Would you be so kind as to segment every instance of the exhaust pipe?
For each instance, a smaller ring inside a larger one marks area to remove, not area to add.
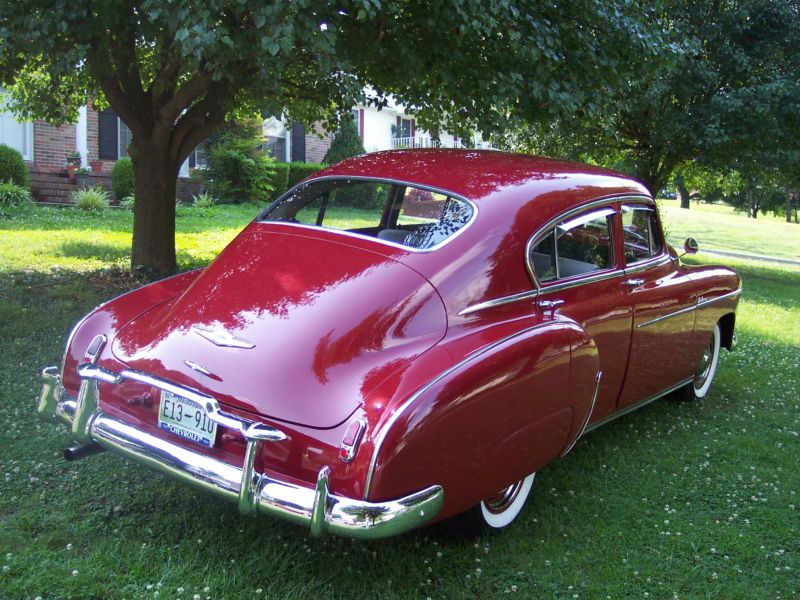
[[[100,453],[106,451],[106,449],[94,441],[89,443],[66,448],[63,454],[66,461],[73,461]]]

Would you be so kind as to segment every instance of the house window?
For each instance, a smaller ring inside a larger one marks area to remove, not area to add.
[[[286,140],[285,136],[266,136],[262,146],[264,154],[271,157],[280,162],[285,162],[286,158]]]
[[[410,138],[414,136],[413,129],[413,119],[406,119],[398,117],[397,132],[397,138]]]
[[[128,126],[117,117],[118,127],[118,158],[128,157],[128,148],[132,139],[132,133]]]

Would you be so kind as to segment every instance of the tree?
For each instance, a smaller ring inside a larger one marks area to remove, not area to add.
[[[342,120],[334,136],[330,147],[323,158],[323,163],[330,164],[336,163],[351,157],[366,153],[360,138],[357,127],[353,119],[348,116]]]
[[[593,120],[563,119],[557,127],[534,127],[527,132],[530,147],[553,147],[552,137],[561,139],[556,147],[566,152],[566,156],[587,159],[630,172],[655,193],[662,189],[680,166],[691,160],[721,172],[734,168],[746,178],[786,162],[785,149],[795,147],[800,130],[797,125],[800,90],[797,74],[800,64],[800,4],[795,0],[739,0],[689,0],[664,3],[661,18],[672,23],[672,41],[684,50],[671,62],[648,61],[642,64],[639,76],[612,94],[597,100],[604,103]]]
[[[0,84],[10,90],[12,107],[20,116],[45,118],[57,124],[72,119],[87,96],[111,106],[133,133],[129,152],[135,169],[135,204],[132,264],[166,272],[175,268],[175,179],[181,161],[233,111],[287,114],[290,119],[330,122],[360,101],[383,107],[389,93],[414,110],[422,124],[442,123],[454,131],[472,127],[489,132],[505,127],[521,116],[534,121],[565,114],[591,114],[597,94],[606,94],[628,78],[631,64],[663,54],[663,32],[650,12],[627,0],[579,0],[568,3],[541,3],[528,0],[413,2],[278,0],[260,3],[225,0],[74,0],[59,10],[43,0],[21,0],[0,3]]]

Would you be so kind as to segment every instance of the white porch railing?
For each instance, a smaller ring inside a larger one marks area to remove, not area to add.
[[[391,141],[391,149],[408,148],[468,148],[462,141],[438,141],[432,138],[425,136],[416,136],[414,137],[407,137],[393,138]],[[476,148],[485,149],[493,149],[489,142],[482,142],[475,145]]]

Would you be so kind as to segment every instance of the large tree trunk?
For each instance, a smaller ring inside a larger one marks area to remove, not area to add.
[[[756,201],[754,186],[751,183],[746,190],[747,207],[748,213],[748,217],[755,219],[757,219],[758,207]]]
[[[176,182],[179,166],[169,160],[166,144],[140,142],[129,149],[134,166],[134,184],[135,194],[134,219],[131,268],[143,267],[155,274],[167,274],[174,271],[176,267],[175,236],[175,204]]]
[[[686,209],[690,209],[690,197],[689,192],[685,185],[682,175],[678,173],[675,178],[676,190],[676,194],[678,199],[680,203],[680,208]]]

